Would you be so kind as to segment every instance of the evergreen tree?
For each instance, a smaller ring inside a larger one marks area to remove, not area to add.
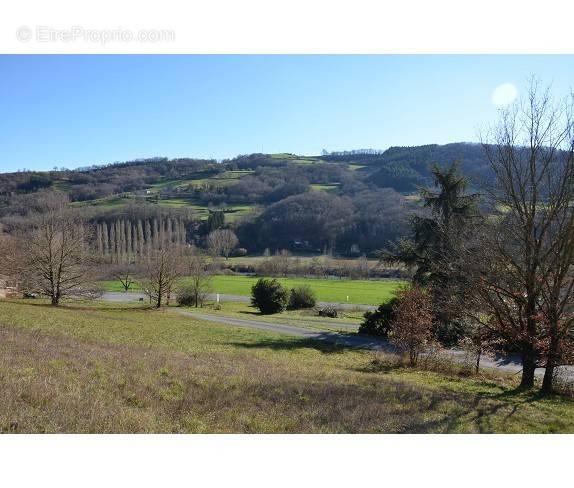
[[[206,226],[207,234],[215,230],[221,229],[225,224],[225,216],[223,211],[218,210],[216,211],[210,211],[207,222]]]
[[[439,340],[446,345],[453,345],[461,338],[464,332],[462,313],[464,289],[468,284],[464,275],[453,269],[452,263],[478,214],[476,206],[478,194],[467,194],[468,179],[459,173],[459,165],[456,161],[450,167],[442,168],[435,164],[431,169],[434,181],[434,188],[420,188],[420,195],[429,214],[413,216],[411,220],[412,239],[401,241],[394,253],[385,253],[384,259],[390,261],[400,261],[415,269],[414,281],[417,285],[430,287],[436,321],[435,332]]]

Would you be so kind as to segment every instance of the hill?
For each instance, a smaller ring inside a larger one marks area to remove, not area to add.
[[[26,171],[0,174],[0,215],[5,231],[11,232],[22,218],[38,206],[38,196],[47,191],[64,193],[94,223],[172,218],[184,221],[189,241],[200,241],[209,230],[208,216],[216,212],[223,213],[225,225],[233,227],[239,235],[242,246],[253,251],[284,249],[317,252],[329,248],[345,254],[371,253],[404,235],[406,218],[416,208],[417,202],[405,197],[416,190],[417,185],[429,184],[429,165],[434,162],[445,165],[460,159],[464,172],[475,178],[488,176],[487,165],[481,148],[478,144],[456,143],[410,147],[392,147],[385,151],[362,150],[323,154],[319,156],[304,156],[288,153],[243,155],[225,161],[185,158],[175,159],[153,158],[71,170],[63,169],[44,172]]]

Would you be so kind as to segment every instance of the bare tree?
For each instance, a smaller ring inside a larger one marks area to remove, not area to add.
[[[119,265],[115,266],[112,270],[112,274],[121,284],[125,292],[128,292],[131,287],[136,281],[136,268],[134,263],[126,263],[128,264]]]
[[[164,302],[168,304],[171,294],[175,287],[184,270],[181,250],[180,246],[166,245],[158,249],[151,251],[149,258],[145,264],[140,281],[141,287],[158,309]]]
[[[193,247],[186,260],[186,272],[187,278],[185,284],[181,286],[178,292],[178,303],[193,305],[196,307],[202,306],[208,295],[211,291],[211,271],[207,257],[196,248]]]
[[[6,289],[4,293],[8,293],[8,289],[11,288],[17,292],[19,283],[18,284],[17,261],[17,241],[11,236],[2,234],[0,228],[0,281]]]
[[[59,196],[48,196],[46,200],[46,210],[33,218],[30,227],[19,236],[20,255],[19,266],[21,278],[25,289],[50,297],[52,305],[57,306],[62,298],[93,298],[101,292],[95,284],[95,263],[89,248],[91,230],[84,220],[70,208],[66,200]]]
[[[574,142],[572,110],[572,99],[555,103],[548,90],[540,91],[537,81],[532,80],[527,98],[502,113],[499,125],[492,130],[483,142],[495,179],[489,193],[496,220],[494,231],[489,234],[485,262],[490,265],[482,274],[482,290],[484,299],[493,317],[491,321],[500,337],[519,348],[523,366],[521,386],[528,388],[534,386],[534,373],[537,366],[547,366],[542,390],[550,392],[555,368],[566,355],[572,332],[572,301],[574,297],[573,267],[574,263]]]
[[[228,229],[218,229],[209,233],[207,237],[207,245],[210,252],[213,256],[223,256],[228,259],[230,252],[238,246],[239,241],[234,232]]]

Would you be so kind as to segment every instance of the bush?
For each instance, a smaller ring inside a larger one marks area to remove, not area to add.
[[[288,302],[288,293],[277,280],[273,279],[260,278],[252,288],[252,292],[251,301],[252,305],[259,309],[262,314],[272,314],[284,311]]]
[[[309,285],[303,285],[292,288],[289,297],[289,303],[287,308],[290,310],[295,310],[309,308],[313,308],[316,304],[316,299],[315,295],[313,291]]]
[[[196,296],[195,292],[191,286],[186,285],[179,288],[177,292],[176,302],[180,306],[195,306],[200,304],[196,304]]]
[[[395,316],[392,323],[390,340],[408,355],[410,365],[415,366],[421,352],[431,343],[432,339],[433,316],[431,300],[425,290],[419,287],[414,286],[408,289],[404,289],[398,292],[398,301],[394,308],[394,312]]]
[[[327,306],[320,310],[319,311],[319,316],[333,318],[337,318],[338,316],[337,309],[331,306]]]
[[[247,255],[247,249],[241,247],[232,251],[231,255],[234,257],[243,257]]]
[[[395,314],[394,310],[397,303],[398,299],[395,297],[386,303],[382,304],[374,311],[367,311],[364,315],[364,319],[359,328],[359,333],[382,337],[383,339],[388,339],[392,321],[394,320]]]

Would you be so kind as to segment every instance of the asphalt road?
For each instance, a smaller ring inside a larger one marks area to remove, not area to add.
[[[192,311],[180,311],[181,314],[203,320],[228,325],[251,328],[304,338],[324,341],[335,344],[351,347],[388,352],[397,352],[396,348],[387,341],[367,336],[316,330],[285,324],[264,322],[255,320],[243,319],[218,315],[213,315]],[[522,371],[520,361],[509,358],[490,359],[485,358],[480,361],[482,367],[492,368],[514,373]],[[457,362],[465,362],[465,352],[456,350],[447,350],[442,352]]]
[[[219,315],[212,315],[193,311],[179,310],[180,314],[203,320],[221,324],[257,329],[309,339],[318,340],[349,347],[390,352],[396,352],[395,348],[387,341],[366,336],[311,329],[288,324],[263,322],[258,320],[244,319]],[[522,369],[521,362],[517,357],[502,357],[493,358],[481,358],[481,367],[485,367],[518,374]],[[101,299],[114,302],[127,302],[144,298],[144,294],[138,293],[106,292]],[[452,360],[461,363],[465,361],[465,352],[460,350],[447,350],[442,352]],[[559,368],[561,376],[570,380],[574,380],[574,366],[565,366]],[[248,297],[240,297],[233,295],[219,295],[222,301],[232,301],[228,297],[242,298],[236,301],[248,301]],[[541,376],[544,372],[544,368],[537,368],[536,375]],[[332,326],[340,326],[334,322]]]
[[[142,298],[146,301],[145,294],[138,292],[105,292],[102,297],[103,300],[114,302],[127,302],[136,301]],[[359,310],[374,310],[378,307],[369,305],[329,302],[317,302],[318,307],[333,306],[339,309],[350,310],[358,309]],[[250,301],[250,297],[237,295],[219,294],[221,301],[249,303]],[[211,300],[215,300],[216,298],[215,294],[212,294],[207,297]]]

